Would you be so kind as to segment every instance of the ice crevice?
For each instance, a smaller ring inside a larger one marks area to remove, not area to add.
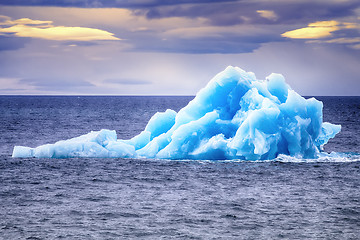
[[[305,99],[293,90],[285,81],[284,77],[280,74],[271,74],[264,80],[257,80],[253,72],[247,72],[237,67],[230,66],[218,74],[202,89],[197,93],[194,99],[178,112],[169,109],[164,112],[155,114],[149,121],[145,129],[139,135],[127,140],[117,139],[116,131],[104,129],[99,131],[94,131],[82,136],[32,148],[15,145],[12,156],[22,158],[30,157],[45,158],[57,158],[90,157],[180,159],[225,160],[225,159],[260,160],[273,159],[280,155],[286,155],[299,158],[317,158],[322,150],[323,146],[341,130],[341,126],[329,123],[323,122],[322,103],[314,98]]]

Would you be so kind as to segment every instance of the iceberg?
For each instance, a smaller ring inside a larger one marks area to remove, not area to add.
[[[282,75],[273,73],[264,80],[257,80],[253,72],[247,72],[237,67],[230,66],[218,74],[202,89],[197,93],[194,99],[178,112],[169,109],[164,112],[155,114],[149,121],[145,129],[139,135],[127,140],[118,139],[115,130],[106,130],[94,131],[82,136],[32,148],[15,145],[12,156],[20,158],[34,157],[39,158],[71,158],[76,157],[127,158],[184,159],[219,160],[233,159],[246,160],[266,160],[285,155],[303,159],[317,158],[322,151],[324,145],[341,130],[342,126],[324,122],[322,113],[323,103],[313,98],[305,99],[293,90],[286,82]]]

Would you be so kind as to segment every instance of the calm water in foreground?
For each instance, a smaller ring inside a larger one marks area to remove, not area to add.
[[[326,146],[325,150],[346,153],[340,156],[318,160],[302,160],[290,158],[281,158],[265,162],[209,161],[167,161],[163,160],[82,158],[66,159],[11,159],[13,146],[20,145],[33,147],[77,136],[105,128],[117,130],[118,138],[127,139],[140,133],[154,112],[170,109],[179,110],[193,97],[0,97],[0,239],[237,239],[360,239],[360,131],[360,97],[319,97],[324,103],[324,120],[342,125],[342,132]]]

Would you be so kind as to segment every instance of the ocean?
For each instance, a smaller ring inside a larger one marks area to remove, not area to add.
[[[82,158],[60,159],[19,159],[11,157],[13,146],[19,145],[32,147],[82,135],[94,130],[107,129],[116,130],[119,139],[127,139],[139,134],[153,114],[169,108],[178,111],[194,97],[84,96],[0,96],[0,239],[360,239],[360,97],[315,97],[324,102],[324,121],[342,125],[342,131],[325,146],[325,151],[340,153],[328,158],[306,160],[283,157],[268,161],[219,161],[123,159]]]

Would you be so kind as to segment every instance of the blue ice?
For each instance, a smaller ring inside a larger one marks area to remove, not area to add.
[[[272,74],[264,80],[257,80],[254,73],[245,71],[237,67],[230,66],[218,74],[202,89],[197,93],[196,97],[177,113],[169,109],[161,113],[157,113],[151,118],[146,127],[140,134],[129,140],[118,139],[115,131],[108,130],[94,131],[82,136],[32,148],[15,145],[12,156],[23,158],[27,157],[50,158],[95,157],[178,159],[197,159],[220,160],[228,159],[257,160],[273,159],[280,155],[287,155],[298,158],[317,158],[322,150],[323,146],[341,130],[341,126],[321,121],[323,104],[314,98],[306,99],[291,89],[281,74]]]

